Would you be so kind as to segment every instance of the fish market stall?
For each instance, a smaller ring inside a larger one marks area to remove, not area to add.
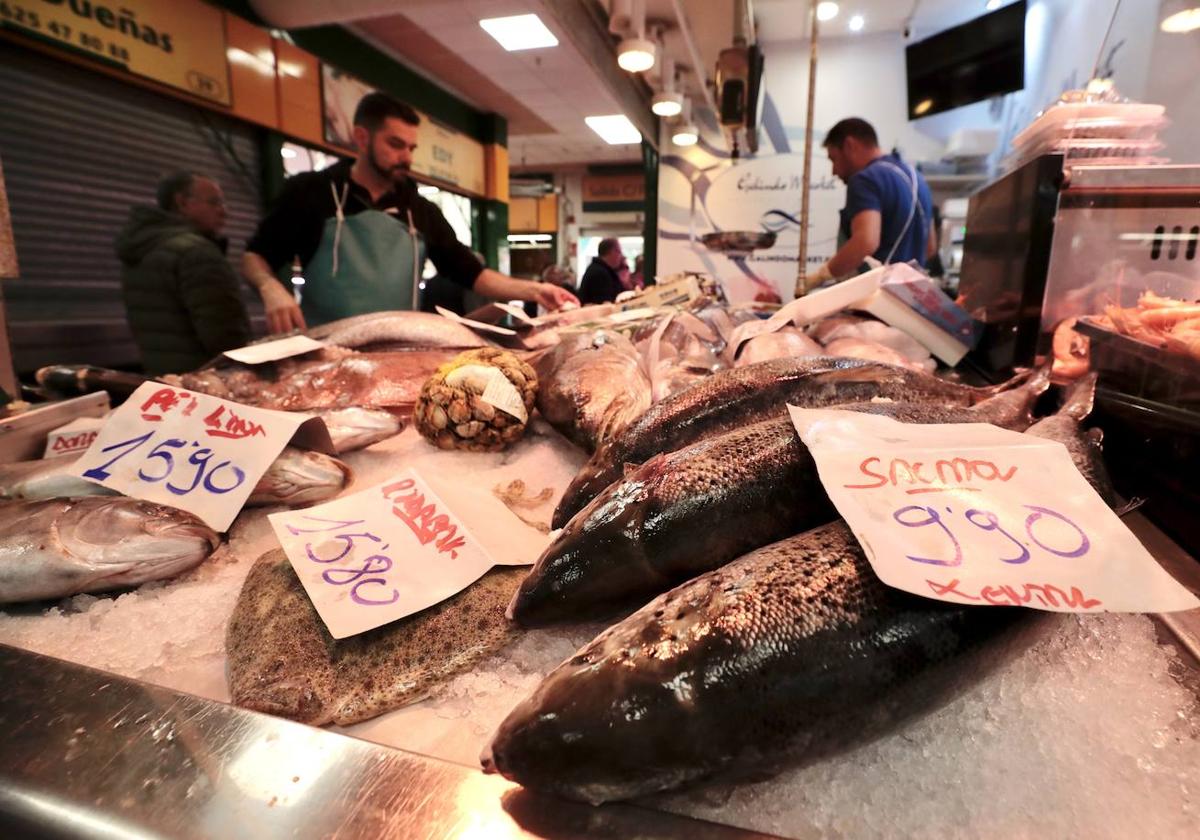
[[[810,325],[791,309],[774,323],[701,299],[686,307],[588,313],[522,336],[541,347],[524,367],[493,348],[434,347],[440,326],[410,316],[352,324],[356,335],[306,361],[284,360],[268,374],[226,365],[182,377],[174,388],[326,413],[333,455],[279,455],[219,546],[134,588],[73,594],[0,608],[0,637],[8,673],[0,730],[10,734],[12,763],[0,763],[0,824],[48,831],[45,814],[84,813],[96,832],[127,824],[154,836],[282,836],[326,821],[330,831],[554,836],[730,836],[757,831],[786,837],[979,836],[1008,833],[1188,836],[1200,825],[1193,794],[1200,757],[1200,671],[1181,639],[1200,639],[1195,615],[1063,614],[917,606],[869,579],[857,545],[839,522],[781,405],[836,406],[912,423],[981,421],[1074,445],[1095,383],[1084,377],[1056,414],[1032,424],[1049,377],[1036,370],[995,387],[970,387],[926,373],[927,361],[872,319],[841,314]],[[300,504],[335,504],[392,481],[413,469],[496,562],[537,563],[534,568],[498,568],[428,609],[346,639],[331,637],[281,550],[278,514]],[[6,494],[76,494],[70,458],[64,467],[0,471]],[[1199,592],[1194,561],[1135,512],[1125,519],[1160,562]],[[759,342],[785,330],[812,342],[873,342],[868,359],[796,354],[793,342]],[[528,412],[515,443],[502,439],[522,408],[510,400],[505,415],[480,398],[503,374]],[[540,722],[580,715],[569,736],[524,743],[525,722],[537,705]],[[889,695],[970,639],[949,680]],[[1094,444],[1081,443],[1078,465],[1108,499],[1104,476],[1090,473]],[[80,545],[117,526],[94,517],[76,528]],[[730,743],[752,745],[731,774],[717,772]],[[378,413],[416,401],[415,421],[389,424]],[[878,659],[845,659],[861,638],[878,640]],[[378,348],[416,325],[415,349]],[[811,661],[814,691],[783,676]],[[739,365],[738,348],[755,343],[769,358]],[[34,759],[57,750],[65,756],[66,774]],[[739,342],[730,340],[743,324],[775,327]],[[804,760],[789,759],[799,737],[815,746]],[[908,617],[950,622],[931,634]],[[878,686],[889,702],[876,705],[862,687]],[[133,502],[121,496],[92,496],[95,505]],[[837,615],[828,637],[807,630]],[[95,773],[119,755],[119,774]],[[442,354],[432,378],[426,354]]]

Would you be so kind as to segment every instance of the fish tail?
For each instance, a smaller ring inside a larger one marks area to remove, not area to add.
[[[1057,413],[1071,418],[1077,421],[1082,421],[1090,415],[1094,407],[1095,394],[1098,377],[1097,372],[1090,372],[1077,380],[1067,388],[1064,394],[1063,402]]]
[[[1015,389],[1025,384],[1036,372],[1036,368],[1018,368],[1012,377],[994,385],[974,388],[973,391],[976,396],[976,401],[981,401]]]

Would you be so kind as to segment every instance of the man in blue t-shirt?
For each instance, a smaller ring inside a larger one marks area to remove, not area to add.
[[[847,118],[835,124],[827,134],[824,143],[835,175],[847,184],[846,205],[841,212],[837,251],[833,257],[804,279],[807,290],[825,281],[843,278],[861,271],[868,255],[884,263],[916,261],[923,266],[932,253],[934,245],[932,203],[929,188],[920,174],[896,155],[884,154],[879,146],[876,132],[870,124],[860,118]]]

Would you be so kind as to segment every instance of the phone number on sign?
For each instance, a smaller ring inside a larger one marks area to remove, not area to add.
[[[69,45],[82,48],[110,59],[123,63],[130,62],[130,54],[126,48],[85,32],[75,30],[69,25],[56,20],[44,20],[39,13],[13,3],[0,2],[0,21],[8,22],[16,26],[48,35]]]

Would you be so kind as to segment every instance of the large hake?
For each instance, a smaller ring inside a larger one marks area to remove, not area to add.
[[[559,528],[615,480],[619,479],[626,464],[642,464],[656,454],[674,451],[699,440],[775,416],[784,416],[788,403],[805,407],[819,407],[884,398],[902,402],[930,402],[945,406],[969,406],[995,395],[1015,382],[994,388],[971,388],[908,369],[880,363],[832,357],[778,359],[713,374],[696,385],[654,405],[620,434],[596,451],[567,488],[555,512],[551,526]]]
[[[199,564],[217,548],[221,538],[196,517],[181,510],[125,497],[96,497],[0,502],[0,603],[38,600],[113,589],[171,577]]]
[[[559,667],[504,720],[482,758],[484,767],[533,789],[596,803],[654,793],[718,775],[762,774],[786,762],[805,762],[858,743],[938,706],[968,679],[1002,658],[991,645],[1011,636],[1005,630],[1035,619],[1031,611],[1007,607],[961,607],[893,590],[880,582],[847,525],[838,521],[758,550],[660,596],[592,641]],[[1088,437],[1080,435],[1072,410],[1082,404],[1082,393],[1075,393],[1062,413],[1032,426],[1028,433],[1065,443],[1079,467],[1103,496],[1108,492],[1107,478]]]
[[[382,311],[345,318],[315,327],[308,331],[308,336],[345,348],[357,349],[380,345],[400,345],[418,347],[474,348],[488,346],[487,342],[466,326],[436,314],[412,311]]]
[[[226,642],[230,691],[234,704],[314,725],[355,723],[422,699],[433,687],[503,646],[515,635],[515,631],[502,612],[521,575],[522,569],[495,568],[462,592],[422,612],[347,639],[335,640],[330,636],[281,549],[260,556],[247,577],[228,626]]]
[[[536,563],[508,609],[511,619],[530,626],[603,612],[624,601],[656,594],[686,579],[719,566],[748,551],[835,518],[809,452],[786,417],[757,423],[653,458],[614,483],[574,517]],[[1049,382],[1041,372],[1024,385],[968,408],[902,403],[858,403],[840,407],[886,415],[906,422],[925,423],[987,422],[1021,431],[1030,425],[1032,405]]]

